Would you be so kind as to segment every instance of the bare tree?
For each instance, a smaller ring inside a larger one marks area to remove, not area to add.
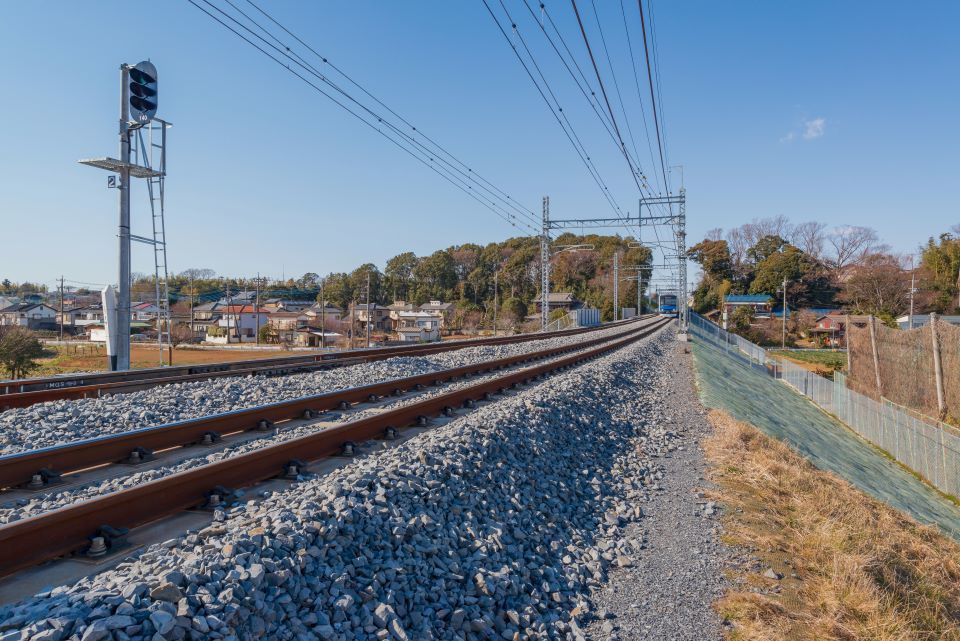
[[[705,239],[715,241],[721,240],[723,237],[723,229],[718,227],[708,230],[706,233]]]
[[[907,304],[909,287],[905,283],[905,274],[897,257],[887,254],[873,253],[865,256],[860,263],[852,264],[850,276],[844,282],[841,296],[850,306],[855,313],[870,314],[891,318],[902,312]]]
[[[834,267],[841,270],[848,266],[861,263],[868,255],[883,252],[887,248],[879,242],[879,238],[876,231],[872,228],[857,226],[845,226],[835,228],[831,234],[827,237],[827,241],[833,250],[830,259]]]
[[[819,259],[823,257],[824,250],[826,224],[814,221],[810,221],[799,224],[794,227],[792,240],[793,244],[809,255]]]
[[[733,264],[741,264],[744,260],[748,250],[751,245],[745,236],[742,226],[728,231],[726,236]]]

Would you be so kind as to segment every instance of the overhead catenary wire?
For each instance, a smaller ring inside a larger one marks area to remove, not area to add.
[[[483,186],[471,171],[464,173],[446,160],[438,158],[401,132],[384,117],[365,106],[310,65],[298,59],[287,45],[277,46],[209,0],[199,0],[248,33],[248,37],[194,0],[186,0],[212,19],[322,95],[391,142],[400,149],[420,162],[514,227],[537,233],[534,223],[535,219],[511,198],[508,205],[514,212],[497,202],[502,196],[489,194],[489,188]],[[312,76],[341,95],[342,100],[306,76]],[[347,101],[357,104],[360,110],[351,108]],[[269,33],[261,24],[255,23],[259,30]],[[272,33],[271,38],[280,41]],[[361,111],[369,115],[365,118]]]
[[[482,0],[485,7],[501,33],[545,103],[590,174],[619,219],[623,220],[623,210],[616,201],[594,165],[592,160],[582,147],[577,144],[575,135],[570,132],[564,120],[565,116],[561,118],[562,106],[552,104],[545,91],[536,78],[494,11],[487,0]],[[516,29],[516,24],[506,12],[512,26]],[[523,44],[522,36],[518,35]]]
[[[659,152],[661,169],[663,177],[663,182],[669,190],[669,184],[664,157],[664,148],[661,129],[658,116],[656,94],[655,94],[650,53],[648,43],[646,23],[644,15],[643,4],[643,0],[638,0],[638,4],[640,15],[647,74],[656,134]]]
[[[517,208],[530,215],[536,221],[536,213],[521,204],[477,172],[450,152],[443,146],[395,111],[388,105],[383,102],[334,63],[318,52],[311,46],[279,22],[252,0],[245,0],[254,8],[312,53],[325,64],[335,71],[351,84],[391,114],[430,144],[439,152],[461,167],[485,185],[511,203]]]

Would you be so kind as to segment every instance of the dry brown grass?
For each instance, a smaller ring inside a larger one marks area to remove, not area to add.
[[[820,471],[784,445],[716,410],[710,414],[716,431],[705,446],[713,467],[712,478],[718,486],[714,497],[725,506],[724,529],[728,542],[746,548],[759,564],[735,569],[735,586],[716,607],[736,625],[729,638],[740,640],[933,640],[960,639],[960,545],[934,528],[922,526],[901,513],[869,497],[832,474]],[[768,579],[761,574],[770,567],[783,576],[781,580]]]

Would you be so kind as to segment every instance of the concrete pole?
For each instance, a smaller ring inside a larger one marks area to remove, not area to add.
[[[541,331],[545,332],[547,328],[549,315],[549,277],[550,263],[549,230],[549,196],[544,196],[542,203],[542,223],[541,246]]]
[[[130,311],[131,250],[130,227],[130,175],[129,164],[130,160],[129,103],[129,66],[121,65],[121,96],[119,134],[119,152],[122,165],[119,189],[119,260],[117,304],[115,314],[115,328],[117,341],[116,360],[110,369],[123,371],[130,369]]]
[[[619,269],[619,252],[615,252],[613,259],[613,280],[614,284],[613,293],[613,306],[614,310],[613,320],[616,321],[620,319],[621,311],[619,300],[619,284],[620,280]]]
[[[946,414],[943,374],[939,340],[937,329],[937,316],[935,312],[930,314],[930,324],[932,336],[932,345],[936,386],[938,409],[938,418],[942,419]]]
[[[370,348],[370,327],[372,320],[370,306],[370,274],[368,270],[366,284],[366,315],[367,319],[366,326],[366,347]]]
[[[783,283],[783,297],[782,320],[782,349],[785,349],[786,326],[787,310],[787,280],[788,279],[784,278]]]
[[[498,300],[498,281],[499,267],[494,275],[494,297],[493,320],[493,336],[496,337],[497,335],[497,322]]]
[[[325,306],[326,308],[324,291],[325,283],[325,279],[321,279],[320,288],[321,320],[321,332],[320,345],[321,349],[325,349]]]
[[[882,399],[883,396],[882,381],[880,373],[879,356],[876,339],[875,318],[872,314],[869,318],[869,325],[872,351],[875,373],[875,380],[878,397]]]

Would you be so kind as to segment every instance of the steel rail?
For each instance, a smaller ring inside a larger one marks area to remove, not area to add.
[[[642,327],[626,336],[554,361],[525,369],[372,416],[339,425],[325,430],[181,472],[127,489],[0,526],[0,575],[7,575],[24,568],[84,549],[99,527],[108,524],[117,528],[132,528],[204,504],[208,499],[212,489],[219,487],[234,488],[245,487],[282,474],[288,462],[300,460],[311,461],[338,455],[346,443],[359,442],[384,437],[388,430],[421,422],[424,418],[448,413],[453,408],[469,405],[508,388],[575,365],[625,346],[662,328],[671,321],[665,319]]]
[[[126,393],[163,385],[222,377],[237,377],[255,374],[277,375],[343,366],[405,356],[415,357],[470,347],[509,344],[576,335],[610,328],[614,323],[600,326],[555,332],[441,342],[435,344],[388,347],[289,357],[140,370],[28,379],[17,381],[0,381],[0,411],[57,400],[73,400],[99,397],[105,394]],[[638,318],[650,318],[649,314]]]
[[[344,406],[406,391],[448,380],[474,375],[587,348],[637,330],[629,326],[624,332],[569,344],[414,376],[318,394],[285,401],[118,433],[4,456],[0,456],[0,489],[29,484],[37,476],[44,483],[63,474],[113,463],[127,462],[134,450],[150,454],[162,450],[197,444],[209,433],[211,440],[226,434],[268,428],[275,423],[340,408]]]

